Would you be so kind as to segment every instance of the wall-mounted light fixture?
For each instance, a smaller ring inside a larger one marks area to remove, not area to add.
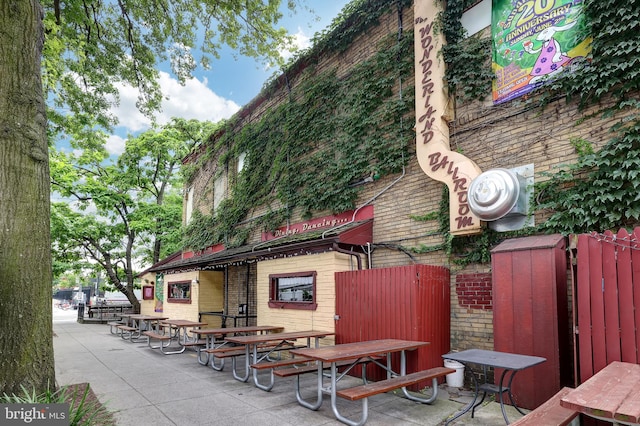
[[[534,217],[529,212],[529,202],[532,194],[534,181],[533,164],[510,169],[498,168],[489,170],[479,175],[471,182],[468,192],[468,200],[471,211],[482,220],[488,222],[488,226],[498,232],[502,232],[521,229],[525,226],[534,226]]]
[[[191,282],[192,285],[194,286],[198,284],[199,284],[199,280],[197,279],[193,279]]]

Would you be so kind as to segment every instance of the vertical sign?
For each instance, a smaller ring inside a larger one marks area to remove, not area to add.
[[[155,291],[155,301],[154,312],[163,312],[164,290],[164,274],[158,273],[156,274]]]
[[[492,66],[495,76],[493,83],[493,100],[495,105],[523,95],[551,80],[559,73],[564,71],[576,63],[576,59],[586,57],[590,50],[590,39],[585,34],[582,16],[582,0],[493,0],[492,11],[492,39],[493,47]]]
[[[443,182],[448,186],[450,198],[450,233],[455,236],[481,233],[482,225],[480,219],[471,212],[468,202],[468,188],[473,178],[477,177],[482,172],[475,163],[461,154],[450,150],[448,125],[446,116],[452,112],[448,110],[449,100],[443,81],[445,69],[440,53],[443,43],[442,31],[436,31],[434,25],[440,10],[435,0],[414,0],[415,101],[416,123],[416,153],[419,164],[425,173],[433,179]]]

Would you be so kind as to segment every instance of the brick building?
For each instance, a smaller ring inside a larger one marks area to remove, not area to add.
[[[184,224],[210,217],[212,229],[227,219],[221,212],[238,206],[240,184],[258,161],[261,148],[267,157],[279,144],[270,138],[277,134],[287,151],[273,157],[273,169],[264,169],[261,181],[270,188],[254,186],[255,192],[265,191],[259,203],[245,207],[231,228],[200,247],[186,249],[178,259],[153,266],[148,272],[148,281],[163,282],[164,314],[209,318],[211,324],[278,323],[291,330],[313,327],[323,329],[334,327],[334,273],[350,270],[399,267],[415,264],[445,266],[450,272],[450,346],[445,349],[494,348],[492,266],[489,262],[458,265],[444,249],[446,240],[453,235],[443,231],[438,217],[447,194],[444,183],[426,175],[416,154],[420,121],[416,122],[414,103],[420,101],[420,84],[416,85],[414,66],[419,59],[412,41],[403,47],[404,40],[414,40],[413,26],[419,21],[413,1],[372,1],[327,35],[328,42],[310,51],[272,82],[219,132],[185,160],[185,167],[193,168],[185,193]],[[578,153],[571,141],[581,137],[592,141],[596,149],[605,144],[610,124],[622,118],[614,115],[595,126],[592,121],[582,119],[602,108],[602,104],[580,110],[577,102],[555,97],[542,107],[517,99],[495,105],[487,92],[487,100],[462,101],[447,97],[446,132],[451,151],[464,154],[479,170],[528,168],[531,181],[540,182],[559,165],[577,161]],[[374,110],[375,118],[360,129],[366,149],[383,149],[368,140],[388,138],[395,145],[395,164],[385,163],[388,153],[382,150],[381,159],[367,151],[363,163],[351,168],[355,160],[339,150],[353,139],[349,108],[340,103],[332,111],[330,90],[345,90],[344,98],[355,96],[344,87],[356,85],[367,76],[367,68],[381,77],[364,91],[384,93],[374,100],[391,113]],[[296,175],[269,176],[270,170],[293,170],[309,158],[328,158],[323,170],[318,170],[317,180],[326,183],[326,192],[337,192],[331,176],[339,172],[340,159],[346,157],[344,186],[354,198],[335,207],[322,204],[325,188],[318,182],[307,180],[306,186],[278,187],[280,181],[295,182]],[[339,116],[344,129],[309,128],[320,136],[317,141],[310,137],[305,150],[289,141],[293,134],[303,134],[290,123],[274,132],[270,118],[280,113],[294,115],[302,112],[310,115],[319,112],[313,124]],[[490,18],[475,10],[468,11],[480,25],[480,31],[489,32]],[[327,81],[327,90],[309,99],[313,83]],[[535,211],[526,225],[538,224],[545,220],[545,212]],[[217,301],[205,303],[197,297],[205,290]],[[316,187],[317,203],[304,198]],[[398,65],[391,70],[380,64],[387,60]],[[151,301],[141,307],[153,311]],[[183,285],[184,293],[171,293]],[[385,57],[390,51],[397,55],[391,59]],[[438,55],[432,56],[434,62],[443,60]]]

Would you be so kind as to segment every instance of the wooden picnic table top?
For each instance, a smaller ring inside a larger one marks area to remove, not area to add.
[[[199,327],[209,325],[205,322],[198,322],[189,320],[179,319],[167,319],[160,321],[164,324],[167,324],[172,325],[178,327]]]
[[[165,316],[147,315],[137,314],[135,315],[130,315],[129,318],[134,320],[149,321],[160,320],[158,321],[166,320],[170,317]]]
[[[214,328],[209,328],[199,329],[195,331],[198,334],[206,335],[209,334],[223,334],[223,335],[235,333],[246,333],[269,332],[267,331],[277,332],[281,331],[285,328],[281,326],[273,326],[265,325],[263,326],[246,326],[236,327]]]
[[[572,409],[593,417],[623,424],[640,424],[640,365],[633,363],[614,361],[562,398],[560,404],[565,407]]]
[[[319,338],[336,334],[332,332],[314,330],[310,330],[308,331],[296,331],[292,332],[251,335],[237,336],[227,336],[225,340],[232,343],[248,345],[253,344],[296,339],[311,338]]]
[[[340,344],[332,346],[324,346],[317,348],[311,348],[293,349],[289,352],[297,356],[301,356],[325,362],[335,362],[363,357],[415,349],[430,344],[429,342],[417,341],[411,341],[396,339],[382,339],[369,341]]]

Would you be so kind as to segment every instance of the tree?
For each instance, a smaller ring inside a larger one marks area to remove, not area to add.
[[[125,294],[136,310],[139,311],[139,302],[133,293],[136,261],[153,264],[181,245],[182,199],[181,195],[182,183],[179,166],[182,160],[196,144],[200,143],[216,128],[212,123],[175,119],[158,131],[150,130],[127,140],[125,152],[114,163],[92,152],[77,154],[52,153],[51,174],[54,191],[72,202],[53,202],[51,220],[54,258],[58,263],[75,264],[86,268],[92,265],[106,274],[107,282]],[[87,264],[80,259],[90,259]]]
[[[139,109],[150,115],[159,107],[161,96],[157,79],[156,63],[170,59],[176,75],[183,81],[198,64],[192,53],[200,35],[202,40],[200,63],[205,67],[225,43],[242,54],[278,58],[277,51],[284,39],[284,30],[276,28],[281,0],[232,0],[224,2],[209,0],[195,2],[188,0],[121,0],[117,1],[73,0],[5,0],[0,3],[0,124],[0,322],[7,327],[0,336],[0,392],[20,392],[20,385],[42,392],[55,382],[51,327],[51,268],[49,212],[49,166],[46,147],[60,137],[68,138],[75,146],[90,150],[100,150],[104,141],[104,135],[117,120],[108,114],[110,103],[117,99],[117,84],[128,83],[140,90]],[[45,104],[50,107],[45,120]]]
[[[54,385],[54,374],[51,306],[51,267],[49,221],[49,167],[47,149],[45,108],[40,75],[41,55],[43,43],[42,10],[36,1],[2,1],[0,7],[0,83],[0,322],[4,328],[0,336],[0,392],[19,393],[21,384],[42,390]]]

